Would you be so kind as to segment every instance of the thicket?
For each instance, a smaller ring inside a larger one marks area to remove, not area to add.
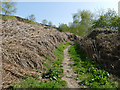
[[[84,11],[79,11],[73,15],[73,22],[69,23],[69,25],[65,24],[61,24],[58,29],[59,31],[68,32],[66,31],[73,33],[77,35],[84,36],[87,31],[88,33],[88,28],[89,30],[92,25],[93,19],[93,15],[90,11],[86,10],[82,10]]]
[[[73,22],[70,22],[69,25],[65,24],[60,24],[58,28],[59,31],[64,32],[70,32],[83,37],[84,36],[90,32],[92,32],[90,31],[94,28],[108,28],[114,30],[120,30],[120,18],[114,10],[109,9],[105,12],[103,13],[105,14],[98,15],[96,18],[96,15],[87,10],[80,11],[74,14],[73,17]]]
[[[94,20],[92,27],[95,28],[109,28],[115,30],[120,30],[120,18],[114,10],[108,9],[107,12],[102,15],[101,14],[97,20]]]

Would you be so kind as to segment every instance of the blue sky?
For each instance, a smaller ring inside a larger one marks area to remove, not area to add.
[[[113,2],[114,0],[110,2],[17,2],[17,6],[16,4],[17,9],[17,13],[13,15],[19,16],[24,18],[32,14],[34,14],[36,18],[36,21],[40,23],[41,23],[43,19],[46,19],[48,21],[52,21],[53,24],[57,26],[59,26],[60,23],[64,23],[69,24],[67,23],[72,22],[73,19],[72,18],[73,13],[75,13],[79,10],[84,10],[82,9],[89,10],[94,13],[98,12],[99,11],[97,10],[110,8],[116,10],[117,13],[118,11],[118,1],[114,2]]]

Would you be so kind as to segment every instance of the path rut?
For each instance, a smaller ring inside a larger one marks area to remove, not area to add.
[[[64,77],[62,77],[62,80],[65,80],[67,83],[68,88],[79,88],[79,85],[77,80],[74,79],[77,77],[77,74],[75,74],[71,66],[69,65],[74,62],[70,61],[70,57],[68,53],[68,50],[71,45],[69,46],[64,50],[64,54],[63,67],[64,72],[62,73],[64,73]]]

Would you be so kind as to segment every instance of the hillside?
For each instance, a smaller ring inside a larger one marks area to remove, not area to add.
[[[39,81],[47,81],[45,77],[46,76],[52,72],[54,73],[54,68],[51,72],[47,70],[51,63],[49,63],[48,62],[48,66],[44,66],[48,59],[49,61],[50,62],[55,62],[55,68],[61,68],[61,60],[59,63],[59,58],[57,59],[57,56],[62,59],[64,58],[63,64],[65,64],[67,68],[64,67],[64,70],[61,72],[66,71],[64,74],[70,69],[71,71],[66,74],[69,75],[76,75],[74,70],[71,70],[72,69],[68,64],[75,63],[76,63],[74,66],[80,63],[75,61],[81,59],[82,54],[78,53],[81,48],[86,55],[84,59],[87,57],[94,61],[101,66],[102,66],[108,71],[114,73],[114,74],[119,76],[120,72],[119,68],[120,68],[119,63],[120,65],[120,35],[119,31],[115,31],[103,29],[99,29],[99,28],[94,30],[88,35],[83,38],[79,36],[66,32],[59,32],[55,27],[51,27],[47,25],[37,24],[31,24],[27,22],[23,21],[25,20],[21,18],[16,16],[17,20],[12,19],[2,20],[2,29],[1,27],[2,35],[1,33],[2,39],[2,45],[1,43],[2,51],[2,78],[3,88],[8,88],[12,85],[20,81],[25,78],[25,75],[31,75],[36,78],[36,76]],[[75,44],[70,45],[72,46],[71,51],[68,50],[67,44],[63,45],[62,47],[58,47],[61,43],[65,43],[68,42],[74,42]],[[67,81],[72,80],[78,83],[82,80],[78,80],[79,82],[75,80],[71,79],[68,80],[68,77],[66,76]],[[60,55],[63,49],[65,49],[64,57]],[[71,58],[68,54],[68,52],[72,54],[69,55],[77,55]],[[79,49],[75,47],[76,43],[78,43],[79,45]],[[57,48],[58,52],[55,57],[54,51],[55,52]],[[73,59],[75,58],[74,62],[70,62],[69,60]],[[86,71],[87,73],[88,71],[83,69],[82,73]],[[78,69],[81,69],[80,65],[78,65]],[[90,60],[86,62],[89,64]],[[79,84],[74,85],[74,83],[73,86],[75,86]],[[86,86],[84,87],[90,87],[88,86],[90,85]],[[72,50],[73,48],[74,46],[74,50]],[[68,63],[66,64],[66,60]],[[68,85],[71,86],[73,84]],[[58,60],[54,61],[55,59]],[[52,77],[55,78],[57,77]]]
[[[50,57],[49,59],[51,60],[55,58],[54,54],[53,56],[53,51],[55,51],[55,50],[60,43],[69,41],[69,35],[71,34],[62,33],[56,30],[55,28],[46,26],[44,25],[38,25],[30,24],[16,20],[6,20],[2,21],[2,60],[3,68],[2,66],[3,74],[2,72],[3,83],[3,87],[6,88],[12,84],[16,82],[26,74],[32,74],[33,76],[38,74],[38,75],[42,76],[37,71],[37,70],[41,70],[42,73],[43,69],[47,70],[47,68],[42,64],[44,63],[46,59],[44,58],[49,57]]]

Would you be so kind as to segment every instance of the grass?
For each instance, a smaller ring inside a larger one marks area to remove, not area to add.
[[[47,66],[48,66],[48,71],[49,72],[45,73],[44,77],[47,78],[49,78],[51,80],[56,80],[57,84],[58,83],[60,82],[58,81],[63,82],[59,84],[61,84],[64,82],[63,88],[64,87],[66,87],[66,82],[60,79],[63,77],[62,61],[64,58],[64,54],[63,50],[69,45],[72,44],[68,42],[66,43],[61,43],[54,53],[54,55],[58,58],[55,60],[50,61],[52,62],[46,62],[48,63],[44,65]],[[49,64],[51,65],[48,65]]]
[[[69,52],[71,61],[74,61],[74,64],[71,65],[73,66],[75,73],[79,74],[78,75],[78,78],[76,78],[80,80],[79,85],[83,87],[84,89],[84,87],[91,88],[117,88],[118,86],[118,82],[113,80],[112,78],[112,74],[109,73],[103,69],[98,68],[101,66],[95,64],[94,61],[90,60],[82,50],[80,50],[79,46],[76,44],[72,45],[69,49]]]
[[[36,24],[37,26],[38,23],[28,19],[27,18],[24,22],[31,24]]]
[[[64,86],[64,84],[65,82],[62,81],[58,81],[58,83],[56,83],[56,81],[39,81],[33,78],[28,78],[24,80],[19,83],[16,83],[16,84],[12,85],[12,87],[14,87],[14,88],[62,88],[62,86]],[[60,85],[59,83],[61,83]],[[63,85],[62,85],[63,84]]]
[[[61,79],[63,75],[62,62],[62,61],[64,57],[64,53],[63,51],[67,46],[71,44],[72,43],[66,42],[68,43],[61,43],[58,47],[54,53],[54,54],[57,58],[56,60],[52,60],[52,62],[48,62],[50,61],[48,58],[45,58],[49,60],[48,61],[47,63],[43,64],[48,67],[48,72],[45,72],[43,76],[43,77],[40,78],[45,78],[49,80],[50,81],[42,81],[38,80],[39,76],[35,78],[34,78],[30,75],[25,75],[25,76],[24,80],[22,80],[18,83],[15,84],[10,87],[15,88],[63,88],[67,87],[66,83],[63,79],[62,81]],[[50,64],[52,65],[49,65]]]
[[[3,16],[2,15],[2,20],[13,19],[11,20],[16,20],[18,19],[14,16],[7,15]]]
[[[9,19],[16,20],[18,19],[14,16],[6,15],[2,15],[2,20],[8,20]],[[38,23],[28,19],[25,19],[22,21],[30,24],[38,24]]]

